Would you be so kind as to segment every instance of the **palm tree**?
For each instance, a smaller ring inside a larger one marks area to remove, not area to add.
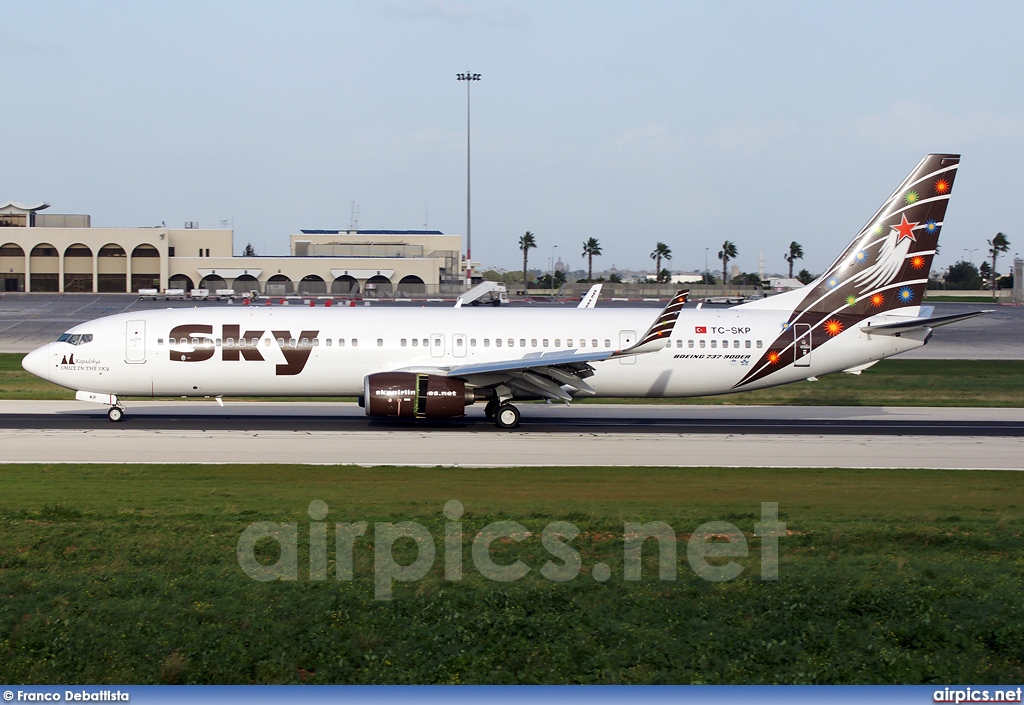
[[[523,285],[524,293],[527,288],[528,276],[527,272],[528,266],[528,253],[529,249],[536,248],[537,246],[534,234],[527,230],[524,235],[519,238],[519,248],[523,253]]]
[[[999,254],[1004,253],[1008,251],[1010,242],[1006,236],[1000,232],[993,239],[988,241],[990,248],[989,253],[992,260],[991,271],[991,285],[993,298],[995,298],[996,282],[996,261]]]
[[[738,252],[735,244],[727,240],[723,244],[722,250],[718,253],[718,257],[722,262],[723,285],[728,283],[727,274],[727,267],[729,260],[737,257]]]
[[[587,281],[590,282],[593,280],[592,273],[592,260],[593,256],[600,256],[602,253],[599,241],[595,238],[592,237],[583,243],[583,247],[582,256],[588,257],[588,276]]]
[[[794,241],[790,243],[788,254],[784,255],[784,259],[789,263],[789,272],[788,276],[791,280],[793,277],[793,268],[795,260],[803,259],[804,254],[801,245]]]
[[[650,254],[651,259],[656,259],[656,281],[661,282],[661,259],[671,260],[672,256],[671,249],[665,244],[661,242],[657,242],[655,249]]]

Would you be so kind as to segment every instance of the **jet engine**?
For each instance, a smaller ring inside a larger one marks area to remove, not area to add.
[[[388,372],[369,375],[364,378],[364,390],[363,405],[368,416],[412,418],[450,418],[465,416],[465,406],[474,403],[474,393],[466,388],[464,380],[436,375],[405,372]]]

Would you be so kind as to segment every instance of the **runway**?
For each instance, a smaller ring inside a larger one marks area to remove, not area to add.
[[[1003,469],[1024,471],[1024,410],[831,407],[770,407],[659,405],[522,405],[523,424],[517,432],[497,431],[475,407],[466,418],[426,424],[369,419],[353,404],[230,402],[223,408],[211,402],[132,402],[122,424],[109,423],[102,408],[74,402],[7,402],[0,416],[0,444],[3,462],[287,463],[434,466],[671,466]]]

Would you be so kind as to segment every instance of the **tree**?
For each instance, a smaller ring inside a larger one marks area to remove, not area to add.
[[[523,253],[523,286],[524,292],[528,287],[528,254],[529,250],[537,247],[534,234],[527,230],[524,235],[519,238],[519,248]]]
[[[600,256],[602,253],[599,241],[595,238],[592,237],[583,243],[583,248],[582,255],[588,258],[588,270],[587,281],[591,282],[593,278],[592,275],[592,258],[595,256]]]
[[[622,283],[622,277],[617,273],[610,273],[608,280],[610,283]]]
[[[989,252],[992,261],[991,268],[992,273],[991,280],[991,286],[993,298],[995,297],[996,283],[997,276],[996,269],[996,262],[998,255],[1008,251],[1010,242],[1006,236],[1000,232],[995,235],[993,239],[988,241],[990,248]]]
[[[722,250],[718,253],[718,257],[722,262],[722,282],[728,282],[729,280],[727,274],[727,267],[729,260],[737,257],[738,251],[735,244],[727,240],[723,244]]]
[[[807,269],[802,269],[797,275],[797,279],[804,285],[810,284],[815,278]]]
[[[244,249],[243,248],[242,256],[249,257],[256,256],[257,252],[251,243],[247,243]]]
[[[757,273],[748,273],[744,272],[733,278],[731,282],[734,285],[750,285],[759,286],[763,283]]]
[[[945,277],[947,288],[957,290],[976,290],[981,288],[982,284],[981,276],[976,266],[971,262],[961,260],[950,266]]]
[[[671,249],[664,243],[658,242],[655,248],[650,254],[650,258],[656,260],[656,281],[661,282],[662,279],[661,259],[671,260],[672,256]]]
[[[788,254],[784,255],[784,259],[789,263],[789,271],[788,276],[791,280],[793,277],[793,268],[795,260],[803,259],[804,255],[801,245],[794,241],[790,243]]]

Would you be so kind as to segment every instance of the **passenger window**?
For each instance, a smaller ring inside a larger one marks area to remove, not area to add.
[[[741,348],[740,347],[740,341],[738,340],[734,340],[733,343],[733,347],[737,349]]]
[[[253,347],[257,347],[259,343],[259,339],[254,337],[251,341],[252,348]]]
[[[429,339],[426,338],[422,339],[422,346],[424,347],[428,347],[429,345],[428,340]]]
[[[157,340],[157,344],[159,345],[163,345],[164,341],[163,338],[158,338]]]
[[[695,340],[692,339],[688,340],[688,348],[692,349],[693,348],[695,347],[694,341]]]
[[[555,339],[554,341],[554,345],[556,348],[560,347],[561,342],[560,339]]]
[[[703,339],[702,338],[699,342],[699,346],[702,350],[703,349],[706,347],[706,341]]]
[[[722,340],[722,346],[725,350],[726,349],[729,347],[729,341],[727,340]]]
[[[476,347],[477,343],[476,339],[470,339],[470,347]]]
[[[598,347],[598,340],[596,339],[592,339],[591,343],[592,347]]]
[[[320,342],[320,339],[318,338],[314,338],[312,341],[312,343],[314,347],[319,346]]]
[[[499,339],[495,339],[495,346],[498,347],[502,347],[502,339],[498,338]]]
[[[377,341],[377,346],[379,347],[383,347],[384,343],[383,339],[382,338],[378,338]]]
[[[338,342],[339,347],[344,347],[346,343],[345,344],[345,339],[339,337]]]
[[[403,347],[407,347],[407,339],[404,339],[404,338],[400,340],[400,346]]]
[[[519,342],[520,347],[526,347],[526,339],[520,339],[520,344]]]
[[[604,345],[606,348],[610,348],[611,347],[611,343],[610,339],[605,339],[604,344]]]
[[[581,348],[585,348],[587,347],[587,343],[585,339],[580,339],[579,343],[579,347]]]
[[[461,348],[464,344],[464,339],[460,337],[456,337],[455,340],[456,346]]]
[[[310,344],[308,339],[304,337],[300,339],[300,346],[303,347],[309,347]]]
[[[751,347],[751,342],[749,339],[745,341],[745,348],[750,349]]]
[[[414,338],[414,339],[411,340],[412,347],[416,347],[418,346],[419,340]]]
[[[683,341],[680,339],[676,341],[676,348],[678,349],[683,347]]]
[[[483,339],[483,345],[485,348],[490,346],[490,340],[488,339]]]
[[[352,340],[351,338],[351,346],[353,347],[357,347],[358,345],[358,339],[353,338]]]
[[[573,340],[571,339],[567,339],[566,342],[566,347],[568,348],[572,348],[573,346]]]
[[[234,347],[234,339],[232,338],[228,338],[224,343],[226,347]]]
[[[757,340],[756,343],[756,348],[761,349],[762,347],[762,342],[761,340]]]
[[[549,346],[549,340],[547,339],[543,339],[542,344],[542,346],[546,348],[547,347]]]
[[[531,347],[537,347],[538,343],[537,339],[531,339]]]
[[[711,342],[711,348],[717,348],[717,340],[712,339]]]
[[[328,338],[324,340],[326,341],[325,342],[326,346],[330,347],[332,344],[332,339]]]
[[[272,343],[272,339],[270,338],[266,338],[265,340],[264,338],[264,343],[265,347],[269,347]]]
[[[285,340],[282,338],[277,338],[277,343],[279,347],[283,347],[285,344]]]
[[[289,338],[288,343],[289,347],[296,347],[297,342],[295,338]]]

